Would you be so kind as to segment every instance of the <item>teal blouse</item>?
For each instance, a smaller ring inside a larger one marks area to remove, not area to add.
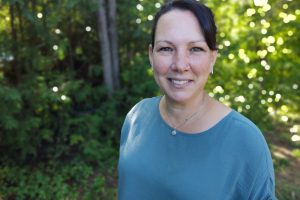
[[[135,105],[127,115],[122,128],[120,146],[118,199],[123,200],[275,200],[275,185],[273,165],[269,149],[263,136],[260,131],[250,120],[233,110],[219,122],[207,131],[195,134],[189,134],[178,131],[174,137],[171,133],[172,129],[162,118],[159,111],[159,97],[145,99]]]

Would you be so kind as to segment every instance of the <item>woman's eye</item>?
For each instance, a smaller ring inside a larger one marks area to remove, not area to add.
[[[167,52],[171,52],[173,50],[169,47],[162,47],[158,49],[160,50],[159,51]]]
[[[191,51],[193,52],[197,52],[204,51],[204,49],[200,47],[195,47],[191,48]]]

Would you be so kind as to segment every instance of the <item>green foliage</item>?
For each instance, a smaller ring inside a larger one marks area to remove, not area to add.
[[[94,170],[91,166],[84,162],[79,161],[73,162],[63,166],[56,166],[56,162],[51,162],[46,165],[38,165],[33,168],[23,167],[24,168],[14,167],[10,167],[2,168],[0,172],[1,172],[0,182],[1,186],[0,191],[1,195],[9,199],[39,199],[43,200],[52,199],[75,199],[80,196],[83,199],[100,199],[107,198],[107,195],[113,195],[113,190],[104,191],[102,189],[105,185],[106,179],[104,175]]]
[[[114,199],[116,194],[116,170],[118,151],[119,132],[126,113],[140,99],[160,94],[154,81],[147,54],[152,22],[151,17],[164,1],[118,1],[118,27],[121,80],[121,88],[110,99],[103,83],[101,61],[97,29],[97,1],[64,0],[58,1],[40,1],[3,0],[0,9],[0,184],[0,198],[9,199],[96,199]],[[270,0],[264,7],[256,6],[250,1],[223,1],[205,1],[214,11],[218,27],[219,57],[206,89],[211,95],[248,116],[264,131],[281,133],[278,137],[289,141],[291,136],[288,132],[293,127],[292,135],[300,134],[298,128],[300,108],[299,37],[299,1]],[[278,187],[278,199],[292,199],[291,190],[296,191],[294,187],[283,185]],[[289,160],[277,159],[274,164],[278,171],[289,166]],[[299,153],[296,149],[293,154],[299,157]],[[144,9],[137,9],[137,4],[141,5]]]
[[[292,151],[292,155],[297,158],[300,158],[300,149],[295,149]]]

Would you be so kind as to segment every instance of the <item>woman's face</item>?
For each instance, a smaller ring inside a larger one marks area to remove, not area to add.
[[[154,47],[149,46],[149,57],[154,73],[154,78],[167,97],[172,100],[179,103],[184,103],[194,99],[203,95],[203,90],[216,58],[216,51],[210,50],[202,33],[201,28],[195,16],[189,11],[178,10],[174,9],[161,16],[157,23],[156,34],[154,43]]]

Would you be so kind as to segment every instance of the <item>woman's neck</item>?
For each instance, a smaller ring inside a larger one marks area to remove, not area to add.
[[[170,122],[174,126],[183,123],[183,122],[188,120],[192,121],[191,117],[200,119],[207,111],[210,103],[210,98],[206,93],[202,93],[204,94],[198,97],[200,98],[196,98],[191,101],[187,102],[179,103],[181,102],[176,102],[166,96],[163,96],[162,101],[161,109],[164,113],[166,117]]]

